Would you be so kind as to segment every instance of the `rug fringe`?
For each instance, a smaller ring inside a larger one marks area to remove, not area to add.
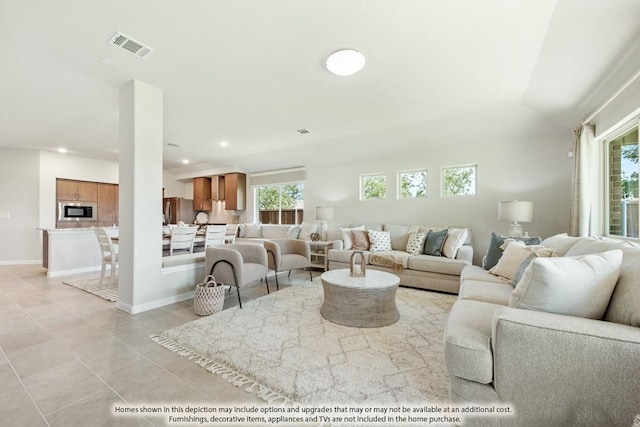
[[[167,349],[174,352],[178,355],[189,359],[209,372],[220,376],[236,387],[242,388],[248,392],[253,393],[271,405],[277,404],[281,406],[288,405],[296,405],[296,403],[282,394],[278,393],[267,387],[226,366],[211,360],[199,354],[194,352],[170,339],[161,334],[155,334],[150,336],[152,340]]]

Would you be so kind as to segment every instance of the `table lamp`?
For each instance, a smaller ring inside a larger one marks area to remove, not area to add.
[[[334,212],[332,207],[320,206],[315,207],[315,218],[321,222],[321,228],[320,232],[321,236],[321,240],[326,241],[327,237],[327,220],[333,219]]]
[[[533,217],[533,202],[529,201],[521,201],[516,200],[512,201],[500,201],[498,208],[498,219],[501,221],[513,221],[509,227],[509,237],[521,237],[527,234],[523,233],[522,225],[518,222],[531,222]]]

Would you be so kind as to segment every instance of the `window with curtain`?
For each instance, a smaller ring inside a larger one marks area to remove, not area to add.
[[[618,136],[606,141],[607,163],[608,168],[606,206],[608,229],[609,235],[616,236],[638,238],[640,225],[638,200],[639,202],[638,174],[639,170],[638,163],[638,127],[637,122],[631,129],[627,129]]]
[[[266,224],[301,224],[303,220],[304,206],[304,183],[297,183],[259,186],[255,188],[257,197],[258,217],[259,223]]]

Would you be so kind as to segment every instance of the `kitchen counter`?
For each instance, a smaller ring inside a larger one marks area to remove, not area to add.
[[[102,260],[101,251],[93,228],[73,228],[69,229],[40,229],[43,233],[43,267],[47,269],[47,276],[51,277],[96,271],[101,270]],[[106,229],[110,235],[118,235],[118,227],[110,227]]]

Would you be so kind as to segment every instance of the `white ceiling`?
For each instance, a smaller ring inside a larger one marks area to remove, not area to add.
[[[0,0],[0,146],[53,150],[63,145],[76,155],[117,161],[118,88],[134,77],[164,90],[164,143],[178,143],[182,148],[165,147],[164,167],[177,172],[231,167],[253,172],[332,161],[338,149],[343,161],[360,154],[363,148],[380,153],[449,143],[461,137],[455,127],[463,121],[477,132],[503,130],[507,133],[521,126],[532,126],[543,118],[570,130],[640,66],[640,55],[635,55],[640,27],[640,3],[636,0],[400,0],[271,0],[112,0],[24,1]],[[348,78],[331,75],[323,66],[330,52],[343,48],[356,48],[367,56],[367,65],[362,72]],[[157,50],[143,60],[106,43],[117,30]],[[185,157],[193,163],[186,169],[180,162]],[[296,129],[306,128],[312,132],[301,136]],[[104,57],[115,61],[110,67],[102,63]],[[219,147],[220,141],[229,141],[229,147]]]

